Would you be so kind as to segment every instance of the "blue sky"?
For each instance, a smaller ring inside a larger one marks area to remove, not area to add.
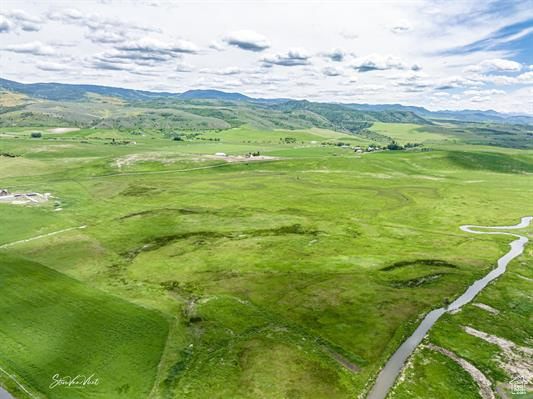
[[[399,103],[424,106],[431,109],[493,109],[505,112],[533,113],[533,1],[392,1],[384,2],[354,1],[291,1],[179,1],[169,2],[152,0],[50,1],[4,1],[0,4],[0,62],[2,77],[24,82],[53,81],[67,83],[86,83],[178,92],[196,88],[212,88],[263,97],[288,97],[322,101],[381,103]]]

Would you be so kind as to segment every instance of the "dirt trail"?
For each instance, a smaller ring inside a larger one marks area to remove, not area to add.
[[[24,392],[31,398],[33,399],[37,399],[35,395],[34,395],[30,392],[12,375],[7,372],[7,371],[0,367],[0,372],[4,374],[10,379]],[[6,390],[0,386],[0,399],[14,399],[16,398],[12,395]]]
[[[0,245],[0,249],[10,247],[14,245],[15,245],[32,241],[46,237],[52,236],[55,235],[65,232],[77,229],[83,229],[87,227],[86,225],[82,225],[82,226],[73,227],[60,230],[45,234],[41,235],[40,235],[26,239],[13,242]]]

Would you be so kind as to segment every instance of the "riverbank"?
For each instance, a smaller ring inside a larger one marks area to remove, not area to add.
[[[436,309],[428,313],[415,331],[397,350],[392,356],[380,372],[372,389],[367,397],[370,399],[384,399],[394,384],[404,366],[406,361],[420,343],[430,329],[444,313],[456,311],[472,301],[489,283],[504,273],[509,262],[523,253],[525,245],[528,241],[528,237],[501,231],[480,231],[471,229],[504,230],[520,229],[528,227],[533,217],[523,217],[520,223],[513,226],[485,226],[465,225],[460,227],[461,230],[469,233],[478,234],[506,235],[518,238],[509,244],[511,248],[510,251],[498,259],[497,267],[491,271],[484,277],[474,282],[462,295],[452,302],[449,306]]]

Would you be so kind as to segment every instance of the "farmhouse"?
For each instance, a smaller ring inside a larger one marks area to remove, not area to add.
[[[51,195],[50,193],[46,193],[42,194],[37,192],[21,193],[10,193],[5,189],[0,189],[0,202],[14,204],[19,204],[40,203],[48,201]]]

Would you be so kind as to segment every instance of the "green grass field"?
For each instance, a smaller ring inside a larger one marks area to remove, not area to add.
[[[474,280],[487,273],[507,247],[508,238],[497,236],[475,236],[459,231],[461,224],[501,225],[517,223],[521,216],[533,215],[533,151],[495,147],[466,146],[415,125],[375,124],[378,131],[402,142],[423,142],[431,151],[393,151],[359,154],[348,148],[321,146],[320,142],[344,142],[355,137],[354,145],[372,142],[340,132],[316,129],[291,131],[263,130],[246,127],[220,131],[203,131],[193,140],[175,141],[154,131],[138,137],[121,130],[83,130],[29,139],[30,130],[2,128],[0,152],[16,156],[0,156],[0,187],[15,191],[51,192],[55,198],[45,204],[29,206],[0,203],[0,245],[82,225],[87,227],[0,248],[0,289],[2,320],[0,327],[0,365],[38,397],[72,398],[69,388],[47,389],[54,374],[96,373],[101,384],[76,390],[78,397],[97,398],[132,397],[173,398],[352,398],[363,393],[388,357],[415,327],[421,315],[460,294]],[[514,272],[531,279],[532,249],[528,248],[524,256],[510,265],[510,272],[487,289],[480,300],[502,310],[503,318],[483,319],[475,306],[441,319],[427,339],[454,351],[478,365],[495,384],[506,383],[510,376],[472,339],[462,339],[460,325],[467,324],[525,345],[532,332],[525,327],[531,310],[530,286]],[[423,390],[426,383],[452,379],[441,397],[479,397],[474,383],[466,373],[442,355],[423,350],[414,357],[415,370],[396,389],[393,397],[437,397]],[[229,163],[211,157],[216,151],[240,156],[253,151],[277,157],[270,161]],[[9,390],[24,396],[4,374],[0,382]],[[137,142],[123,145],[111,144],[112,138]]]

